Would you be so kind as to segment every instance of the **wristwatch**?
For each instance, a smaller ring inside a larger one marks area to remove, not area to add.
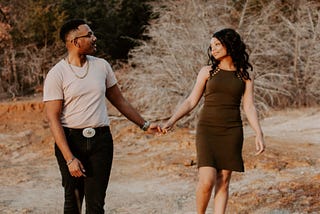
[[[150,126],[150,122],[149,121],[145,121],[143,125],[143,126],[140,127],[143,131],[147,131]]]

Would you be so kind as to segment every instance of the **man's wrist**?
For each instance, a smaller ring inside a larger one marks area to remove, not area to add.
[[[67,167],[68,166],[74,161],[75,157],[73,156],[71,159],[66,162]]]
[[[145,121],[143,125],[140,127],[143,131],[147,131],[150,126],[150,121]]]

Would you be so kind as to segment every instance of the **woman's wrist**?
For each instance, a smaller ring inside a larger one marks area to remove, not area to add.
[[[174,123],[173,121],[169,119],[167,123],[167,126],[171,127],[175,124]]]
[[[257,132],[256,135],[258,137],[263,137],[263,132]]]

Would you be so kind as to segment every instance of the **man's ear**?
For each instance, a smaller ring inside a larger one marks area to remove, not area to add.
[[[77,39],[74,39],[73,42],[76,47],[80,48],[80,44],[79,44]]]

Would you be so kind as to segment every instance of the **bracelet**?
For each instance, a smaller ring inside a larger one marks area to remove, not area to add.
[[[143,131],[147,131],[150,126],[150,122],[149,121],[145,121],[142,127],[140,127]]]
[[[74,155],[71,160],[67,161],[66,166],[67,164],[67,166],[71,164],[75,158]]]

